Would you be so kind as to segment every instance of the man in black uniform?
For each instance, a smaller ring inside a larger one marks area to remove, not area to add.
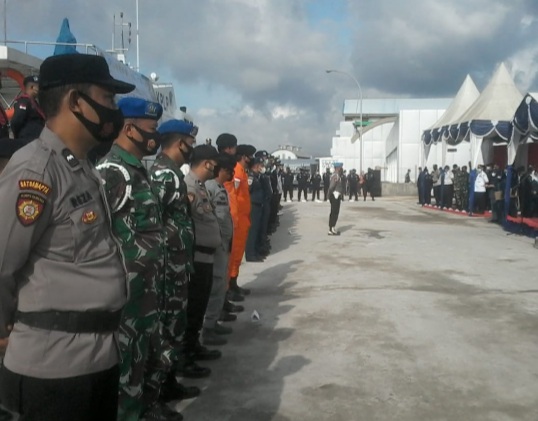
[[[251,224],[247,240],[245,252],[245,258],[247,262],[263,262],[263,257],[258,254],[257,246],[262,218],[265,199],[265,195],[261,179],[262,167],[264,169],[263,158],[257,157],[252,160],[248,180],[251,205],[251,209],[250,218]]]
[[[288,194],[289,196],[289,201],[292,202],[293,200],[293,185],[294,175],[291,171],[289,167],[287,167],[285,172],[283,176],[284,186],[283,191],[284,189],[284,199],[287,203],[288,201]]]
[[[306,202],[307,200],[307,192],[308,180],[308,176],[307,172],[305,168],[300,168],[300,172],[297,176],[298,188],[298,201]],[[303,198],[301,201],[302,193],[303,194]]]
[[[358,201],[358,185],[359,179],[355,169],[352,169],[348,177],[349,195],[349,200],[352,201]]]
[[[273,193],[270,176],[267,172],[266,166],[268,162],[269,155],[267,151],[264,150],[256,152],[255,157],[263,159],[264,165],[261,169],[260,176],[260,181],[262,185],[264,193],[264,201],[260,227],[256,247],[257,254],[263,257],[268,255],[270,250],[270,245],[268,235],[268,228],[270,216]]]
[[[322,179],[320,174],[321,173],[317,172],[311,177],[310,181],[312,188],[312,201],[316,200],[320,203],[320,197],[321,183]]]
[[[43,129],[45,122],[45,116],[41,108],[37,102],[37,98],[39,90],[39,81],[37,76],[29,76],[24,79],[24,91],[15,101],[13,106],[14,112],[11,122],[11,128],[16,139],[23,139],[28,142],[38,137]]]
[[[328,167],[323,175],[323,182],[324,198],[325,203],[328,199],[328,191],[330,183],[331,175],[330,170]]]

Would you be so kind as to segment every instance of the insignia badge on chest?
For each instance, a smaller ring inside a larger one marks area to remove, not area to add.
[[[84,212],[82,216],[82,222],[86,224],[90,224],[94,223],[97,220],[98,216],[94,211],[86,211],[88,212]]]
[[[75,167],[79,165],[79,161],[78,160],[69,149],[68,150],[67,148],[62,151],[63,158],[64,157],[67,162],[71,167]]]
[[[35,194],[29,193],[20,193],[16,205],[16,211],[17,217],[19,221],[22,225],[27,226],[32,225],[41,215],[43,211],[45,204],[45,200],[41,197]]]

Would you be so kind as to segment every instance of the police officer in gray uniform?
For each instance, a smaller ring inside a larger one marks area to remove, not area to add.
[[[223,183],[233,180],[234,170],[237,160],[227,153],[221,153],[218,159],[218,164],[215,170],[215,179],[208,180],[205,184],[217,217],[221,236],[221,244],[216,250],[214,257],[212,288],[204,320],[204,326],[202,338],[205,345],[224,345],[227,341],[221,335],[232,333],[232,329],[222,325],[218,322],[222,312],[226,294],[229,256],[231,251],[231,245],[233,234],[233,226],[228,193]]]
[[[213,265],[216,251],[222,241],[218,221],[208,193],[204,183],[214,177],[214,172],[219,155],[215,148],[209,145],[201,145],[194,148],[191,160],[191,169],[185,177],[195,231],[194,272],[191,277],[188,288],[187,323],[184,339],[185,363],[183,373],[189,373],[189,377],[208,377],[212,371],[208,368],[200,367],[195,363],[194,358],[207,360],[221,357],[221,353],[217,350],[208,350],[201,346],[199,341],[205,314],[213,283]]]
[[[343,164],[338,162],[334,163],[334,173],[331,177],[328,192],[331,208],[329,220],[329,230],[328,235],[340,235],[340,232],[335,229],[339,214],[340,206],[342,200],[345,193],[345,188],[344,183],[345,177],[343,174]]]
[[[46,127],[38,138],[17,152],[10,161],[0,179],[0,213],[4,220],[0,227],[0,336],[9,340],[0,380],[1,400],[8,408],[21,414],[21,420],[75,420],[79,421],[116,420],[119,380],[117,334],[122,309],[127,297],[126,274],[119,246],[111,234],[111,221],[99,174],[87,161],[87,152],[101,142],[111,142],[122,128],[123,116],[114,103],[114,94],[131,92],[135,86],[111,78],[106,60],[97,55],[71,54],[49,57],[41,64],[40,102],[47,117]]]

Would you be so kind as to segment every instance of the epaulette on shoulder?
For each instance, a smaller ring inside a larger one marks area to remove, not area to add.
[[[18,166],[24,164],[25,170],[41,176],[45,174],[45,171],[52,154],[52,150],[44,145],[38,138],[16,152],[10,160],[11,164]]]

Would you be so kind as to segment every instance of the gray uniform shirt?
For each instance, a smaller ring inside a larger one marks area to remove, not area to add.
[[[54,133],[46,127],[39,138],[17,152],[13,157],[0,177],[0,213],[3,219],[0,230],[0,337],[7,336],[6,325],[13,323],[15,309],[25,312],[106,310],[113,311],[121,309],[127,300],[126,276],[122,258],[116,242],[111,235],[111,223],[99,174],[85,161],[78,161]],[[19,374],[40,378],[64,378],[88,374],[108,369],[118,363],[119,356],[115,334],[80,334],[43,330],[15,322],[4,361],[7,368]]]
[[[230,245],[233,235],[233,221],[231,215],[228,193],[224,186],[220,185],[217,181],[213,179],[206,182],[205,185],[210,197],[211,202],[214,208],[219,224],[222,242],[222,245],[226,251],[230,252]]]
[[[335,191],[341,194],[340,198],[344,193],[344,182],[343,180],[344,176],[337,173],[336,171],[331,177],[328,192],[329,195],[333,194]]]
[[[221,245],[221,240],[220,229],[214,209],[205,186],[191,170],[185,177],[185,182],[187,186],[189,200],[191,204],[191,212],[194,224],[195,232],[195,248],[194,260],[203,263],[214,263],[214,254],[206,253],[196,249],[198,246],[216,249]]]

